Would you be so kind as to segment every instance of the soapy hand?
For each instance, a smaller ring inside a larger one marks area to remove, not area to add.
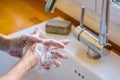
[[[26,51],[24,56],[22,57],[28,60],[32,66],[33,67],[37,67],[35,68],[40,70],[39,71],[44,70],[48,70],[53,66],[58,67],[60,66],[60,62],[56,59],[60,58],[64,59],[68,58],[68,54],[64,54],[66,53],[60,50],[63,49],[64,49],[65,45],[66,45],[71,41],[67,39],[59,41],[52,39],[42,39],[41,37],[42,42],[38,43],[30,43],[26,46],[26,50],[24,51]],[[34,35],[39,36],[40,36],[40,32],[41,33],[39,29],[35,29],[33,33]]]
[[[37,54],[38,52],[41,57],[41,62],[38,66],[37,64],[37,70],[38,68],[40,72],[43,72],[45,70],[43,69],[48,70],[52,67],[60,67],[61,63],[57,60],[58,58],[67,59],[68,58],[68,54],[65,54],[65,52],[61,50],[64,49],[65,45],[66,45],[71,41],[67,39],[66,39],[59,41],[52,39],[44,39],[42,43],[43,44],[37,44],[35,50],[36,48]]]
[[[6,53],[7,51],[10,55],[21,58],[23,55],[23,49],[26,45],[27,43],[32,42],[33,43],[38,42],[38,43],[42,41],[38,36],[35,35],[37,34],[28,35],[30,34],[26,34],[21,36],[13,38],[8,38],[8,42],[10,43],[5,45],[9,45],[7,49],[6,48]],[[38,30],[37,27],[36,30]]]

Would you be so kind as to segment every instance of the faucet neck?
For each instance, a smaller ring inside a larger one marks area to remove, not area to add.
[[[104,45],[108,44],[107,43],[108,32],[109,18],[109,0],[103,0],[102,10],[101,19],[100,27],[99,40],[99,44]]]

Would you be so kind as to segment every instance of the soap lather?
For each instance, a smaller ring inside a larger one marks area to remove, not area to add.
[[[69,21],[55,20],[49,20],[46,25],[46,32],[49,33],[57,34],[66,35],[70,33],[71,29],[71,22]]]

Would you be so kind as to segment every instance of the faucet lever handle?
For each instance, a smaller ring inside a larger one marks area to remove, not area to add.
[[[83,28],[84,17],[85,11],[85,6],[82,6],[82,9],[80,22],[80,27]]]

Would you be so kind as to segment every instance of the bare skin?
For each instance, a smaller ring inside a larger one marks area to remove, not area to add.
[[[62,48],[62,49],[64,48],[64,44],[69,43],[69,41],[59,41],[48,39],[41,39],[38,37],[40,33],[39,29],[37,29],[39,28],[35,29],[32,36],[27,36],[27,39],[24,35],[24,38],[22,35],[22,40],[19,36],[19,38],[14,38],[10,39],[7,37],[3,35],[1,35],[2,37],[0,41],[0,43],[2,42],[4,43],[4,41],[7,42],[8,45],[4,45],[4,49],[3,47],[1,47],[1,43],[0,45],[0,50],[6,51],[6,48],[8,52],[10,52],[9,54],[13,56],[19,57],[21,58],[17,64],[12,67],[14,68],[12,68],[4,75],[0,78],[0,80],[20,80],[23,76],[24,75],[25,75],[27,71],[34,67],[39,63],[41,62],[41,56],[38,56],[38,54],[35,50],[35,48],[34,48],[37,43],[42,43],[48,46],[53,46],[57,48]],[[57,50],[55,51],[56,55],[54,56],[65,59],[69,56],[68,55],[61,52]],[[23,39],[23,41],[26,40],[31,42],[27,44],[27,48],[25,53],[23,54],[25,55],[21,54],[21,51],[24,46],[25,48],[26,43],[22,42]],[[12,41],[13,41],[16,43],[12,43],[12,46],[15,48],[17,45],[17,48],[18,49],[8,49],[10,48],[9,45],[11,42]],[[21,41],[19,42],[23,43],[22,45],[18,47],[17,44],[18,46],[18,43],[15,42],[18,40],[21,39]],[[46,66],[48,67],[45,67],[45,69],[50,69],[50,66]],[[54,64],[57,66],[58,64],[57,65],[57,61],[56,59]]]

